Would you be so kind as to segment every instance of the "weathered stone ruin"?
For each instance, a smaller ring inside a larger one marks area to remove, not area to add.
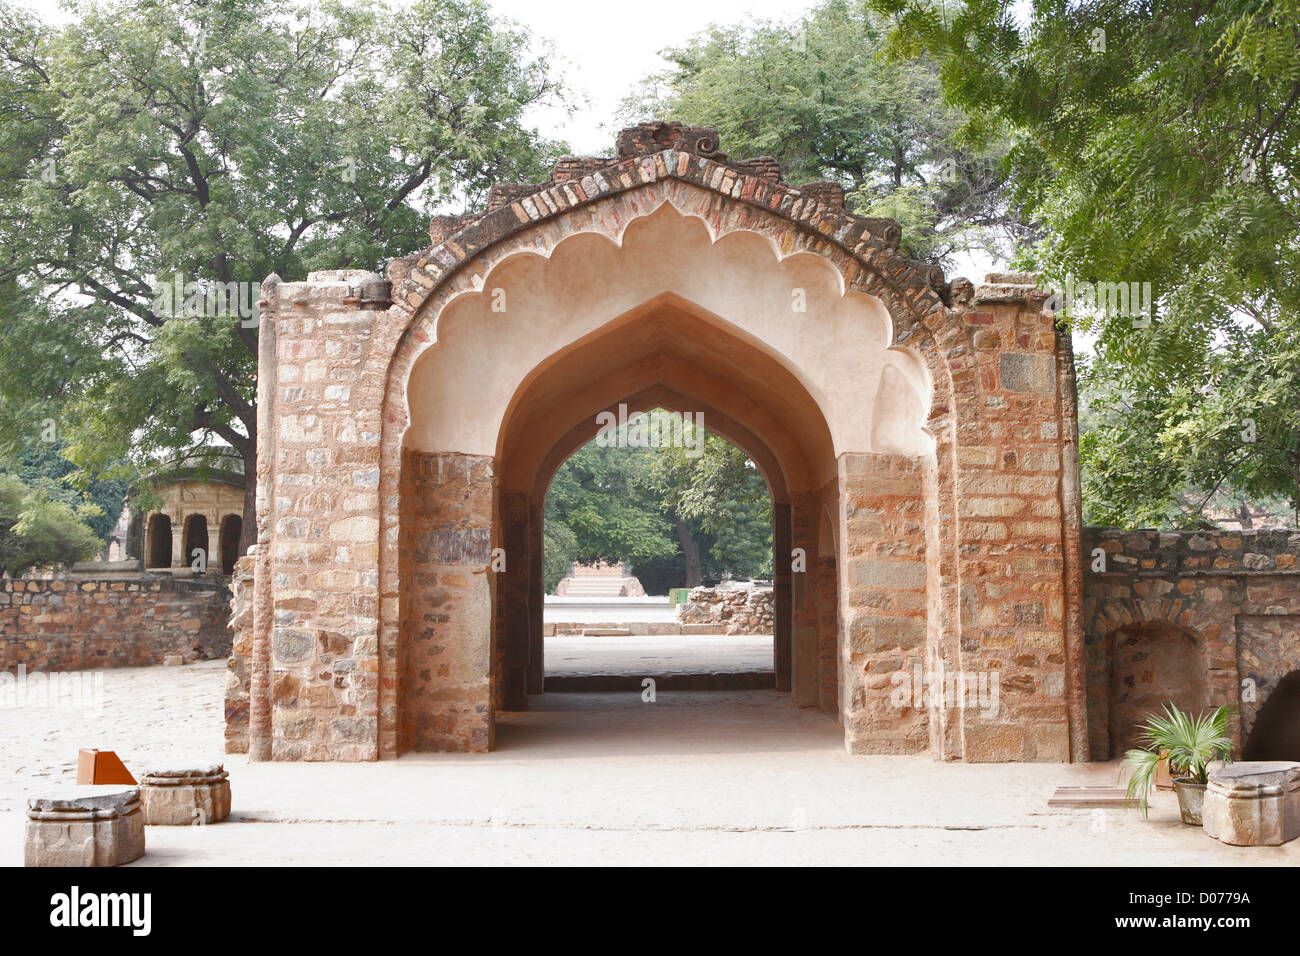
[[[772,633],[775,614],[774,592],[769,588],[724,587],[714,588],[699,587],[691,589],[687,602],[677,607],[678,618],[683,624],[696,625],[711,624],[720,625],[720,632],[739,635]]]
[[[1033,276],[991,275],[979,286],[903,256],[897,222],[853,216],[835,184],[787,185],[771,158],[731,160],[707,130],[654,122],[622,132],[614,157],[562,159],[546,183],[493,186],[484,211],[434,221],[428,249],[390,262],[386,275],[324,271],[292,284],[272,275],[262,286],[259,370],[258,530],[250,595],[237,613],[229,744],[260,760],[372,760],[411,750],[490,750],[498,711],[524,708],[543,682],[542,510],[551,475],[620,405],[704,414],[707,426],[743,449],[768,480],[774,513],[773,623],[776,685],[796,706],[821,708],[840,723],[850,753],[926,753],[950,761],[1085,760],[1112,746],[1111,719],[1133,703],[1097,674],[1131,671],[1157,623],[1200,635],[1191,656],[1169,663],[1180,676],[1199,661],[1205,703],[1232,701],[1249,653],[1295,662],[1294,653],[1252,638],[1229,649],[1223,628],[1172,615],[1175,603],[1210,586],[1188,578],[1089,578],[1100,590],[1085,611],[1084,564],[1090,560],[1081,529],[1073,352]],[[1294,635],[1294,579],[1273,602],[1244,566],[1222,576],[1251,620],[1240,633]],[[916,666],[944,681],[998,677],[999,707],[972,706],[935,696],[899,703],[896,677]]]

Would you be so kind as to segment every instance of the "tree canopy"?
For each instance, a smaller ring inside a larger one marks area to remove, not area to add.
[[[625,120],[670,119],[717,128],[730,155],[775,157],[790,183],[832,179],[845,187],[850,208],[862,214],[897,218],[903,229],[903,244],[913,256],[944,264],[964,250],[1022,241],[1027,233],[1016,209],[1005,202],[999,169],[1000,145],[989,141],[974,149],[957,138],[964,115],[942,101],[937,64],[925,59],[888,60],[881,56],[888,26],[881,17],[848,0],[822,0],[806,17],[791,23],[763,22],[711,29],[685,45],[662,53],[674,66],[664,74],[649,78],[622,106]]]
[[[385,257],[424,247],[430,211],[443,202],[474,202],[492,181],[537,178],[559,150],[523,123],[524,110],[560,91],[552,66],[519,31],[495,21],[482,0],[419,0],[411,6],[276,0],[77,0],[70,23],[49,27],[16,8],[0,5],[0,301],[0,364],[25,373],[0,377],[0,455],[11,459],[52,418],[65,456],[86,473],[121,472],[221,443],[235,447],[252,475],[256,443],[255,377],[257,286],[269,273],[300,280],[310,268],[382,268]],[[245,535],[255,527],[251,493],[245,505]]]
[[[1037,0],[1020,9],[989,0],[946,5],[910,0],[870,0],[872,8],[891,19],[890,52],[904,59],[923,56],[937,60],[945,98],[968,116],[962,134],[969,142],[1009,142],[1004,171],[1016,203],[1041,225],[1040,240],[1021,248],[1016,267],[1039,270],[1058,289],[1069,283],[1150,284],[1150,314],[1085,302],[1063,316],[1097,344],[1081,375],[1087,429],[1081,440],[1086,517],[1095,522],[1130,526],[1198,523],[1218,493],[1283,498],[1300,508],[1300,225],[1300,122],[1300,3],[1294,0],[1236,0],[1203,3]]]
[[[32,568],[62,566],[92,557],[101,547],[102,541],[68,502],[51,499],[46,492],[29,488],[14,476],[0,473],[0,575],[8,574],[16,578]],[[88,513],[95,511],[91,505]]]
[[[602,445],[596,439],[576,451],[557,471],[546,500],[544,584],[548,593],[564,575],[570,562],[625,561],[651,593],[728,576],[743,578],[771,576],[772,520],[770,497],[765,480],[740,449],[718,436],[701,430],[703,441],[657,447]]]
[[[79,470],[62,455],[62,446],[57,440],[45,441],[37,440],[21,448],[17,462],[12,467],[12,474],[25,485],[53,501],[63,502],[73,508],[101,542],[106,541],[122,513],[129,485],[123,478],[91,476]]]

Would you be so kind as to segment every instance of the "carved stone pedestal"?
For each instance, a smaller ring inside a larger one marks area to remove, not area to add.
[[[89,785],[51,790],[49,796],[30,797],[28,802],[24,860],[27,867],[112,867],[138,859],[145,853],[144,825],[139,788],[111,785]]]
[[[1238,762],[1211,772],[1204,802],[1203,825],[1206,833],[1226,844],[1242,846],[1279,845],[1300,836],[1300,763],[1281,761]]]
[[[223,821],[229,816],[231,804],[231,793],[227,772],[220,763],[186,769],[153,769],[142,775],[140,783],[145,823],[149,825],[204,825]]]

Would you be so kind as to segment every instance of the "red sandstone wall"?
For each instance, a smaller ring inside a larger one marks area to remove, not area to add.
[[[231,633],[227,627],[231,592],[223,585],[173,580],[166,577],[144,577],[128,579],[68,579],[4,581],[0,591],[0,669],[13,670],[21,663],[30,671],[54,671],[107,667],[141,666],[219,658],[231,653]]]
[[[474,641],[491,630],[493,580],[489,574],[493,519],[492,462],[480,456],[407,454],[403,457],[401,536],[403,554],[401,613],[406,638],[399,654],[398,671],[401,724],[399,749],[425,751],[488,751],[493,731],[489,671],[491,649]]]
[[[960,636],[957,660],[948,655],[943,665],[966,680],[998,677],[997,707],[966,708],[961,715],[961,756],[970,761],[1067,760],[1073,755],[1068,699],[1082,675],[1071,666],[1080,634],[1072,633],[1065,606],[1080,587],[1064,549],[1073,544],[1079,504],[1063,481],[1063,458],[1078,452],[1065,444],[1071,397],[1058,360],[1070,341],[1055,330],[1053,315],[1042,310],[1046,294],[1018,276],[991,276],[962,315],[964,344],[954,337],[950,357],[954,392],[956,473],[953,489],[957,526],[956,567],[960,590]]]
[[[1260,707],[1281,678],[1300,667],[1300,533],[1283,531],[1161,532],[1089,528],[1084,535],[1084,613],[1087,655],[1089,732],[1093,760],[1114,757],[1112,713],[1127,714],[1130,698],[1155,699],[1177,661],[1177,647],[1161,647],[1183,641],[1192,642],[1199,665],[1196,681],[1203,685],[1199,707],[1237,704],[1242,717],[1234,729],[1239,745],[1245,742]],[[1142,637],[1147,637],[1145,656],[1136,666],[1125,650]]]
[[[846,615],[843,625],[845,645],[843,651],[846,745],[851,753],[924,753],[929,743],[929,718],[923,701],[892,693],[906,676],[909,691],[913,666],[925,668],[927,636],[927,580],[924,489],[920,462],[893,455],[854,455],[841,458],[842,499],[840,521],[844,570],[840,577],[840,591]]]

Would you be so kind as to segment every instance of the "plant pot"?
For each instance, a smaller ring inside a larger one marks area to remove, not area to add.
[[[1189,778],[1175,778],[1173,784],[1178,800],[1182,822],[1189,825],[1202,826],[1202,812],[1207,783],[1198,783]]]

